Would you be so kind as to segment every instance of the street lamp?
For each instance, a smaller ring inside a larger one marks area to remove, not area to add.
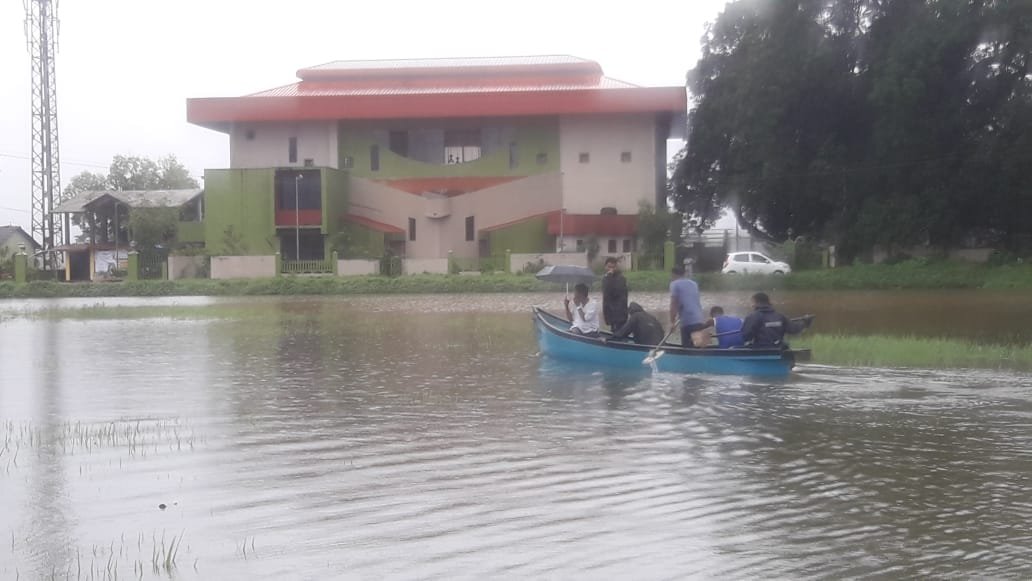
[[[302,173],[295,176],[295,260],[300,260],[300,256],[299,221],[299,185],[303,177]]]

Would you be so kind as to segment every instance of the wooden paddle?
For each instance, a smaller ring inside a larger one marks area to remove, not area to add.
[[[643,365],[651,365],[666,352],[658,349],[672,336],[674,332],[680,328],[680,320],[678,316],[670,330],[660,343],[653,348],[642,362]]]

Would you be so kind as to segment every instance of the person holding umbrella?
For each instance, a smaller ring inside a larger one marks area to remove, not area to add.
[[[571,313],[570,300],[569,296],[564,298],[564,305],[567,317],[572,323],[570,330],[571,332],[587,336],[595,337],[599,336],[599,316],[597,303],[589,297],[587,284],[579,283],[574,287],[574,308]]]
[[[604,321],[614,333],[628,321],[628,286],[626,280],[618,268],[618,260],[614,257],[608,257],[605,261],[605,274],[602,280],[602,291],[603,297],[602,308]]]

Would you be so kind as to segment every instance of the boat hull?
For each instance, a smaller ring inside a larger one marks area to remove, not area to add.
[[[775,349],[749,349],[685,348],[668,344],[663,347],[664,354],[655,361],[656,369],[660,372],[722,374],[766,376],[784,376],[790,373],[796,359],[803,352]],[[598,365],[602,367],[641,368],[644,360],[651,351],[651,347],[627,342],[605,342],[600,338],[585,337],[568,332],[569,322],[535,307],[535,329],[541,354],[558,359]]]

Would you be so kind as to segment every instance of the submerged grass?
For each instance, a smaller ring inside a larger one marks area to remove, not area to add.
[[[939,369],[960,368],[1032,370],[1032,344],[991,344],[961,339],[879,335],[855,336],[832,334],[814,334],[795,340],[793,346],[813,349],[814,363],[849,366],[906,367]]]
[[[536,292],[556,291],[562,286],[540,282],[530,274],[486,274],[481,276],[438,275],[333,277],[288,276],[266,279],[226,280],[131,281],[112,283],[77,283],[73,284],[39,281],[18,285],[11,282],[0,282],[0,298],[118,297],[123,296],[240,296],[263,295],[330,295]],[[734,290],[840,290],[919,289],[1032,289],[1032,264],[989,266],[958,262],[914,260],[892,265],[862,265],[826,270],[802,271],[784,277],[727,275],[716,273],[701,273],[695,277],[703,291]],[[664,271],[632,271],[625,273],[630,287],[636,291],[665,291],[669,284],[669,274]]]

